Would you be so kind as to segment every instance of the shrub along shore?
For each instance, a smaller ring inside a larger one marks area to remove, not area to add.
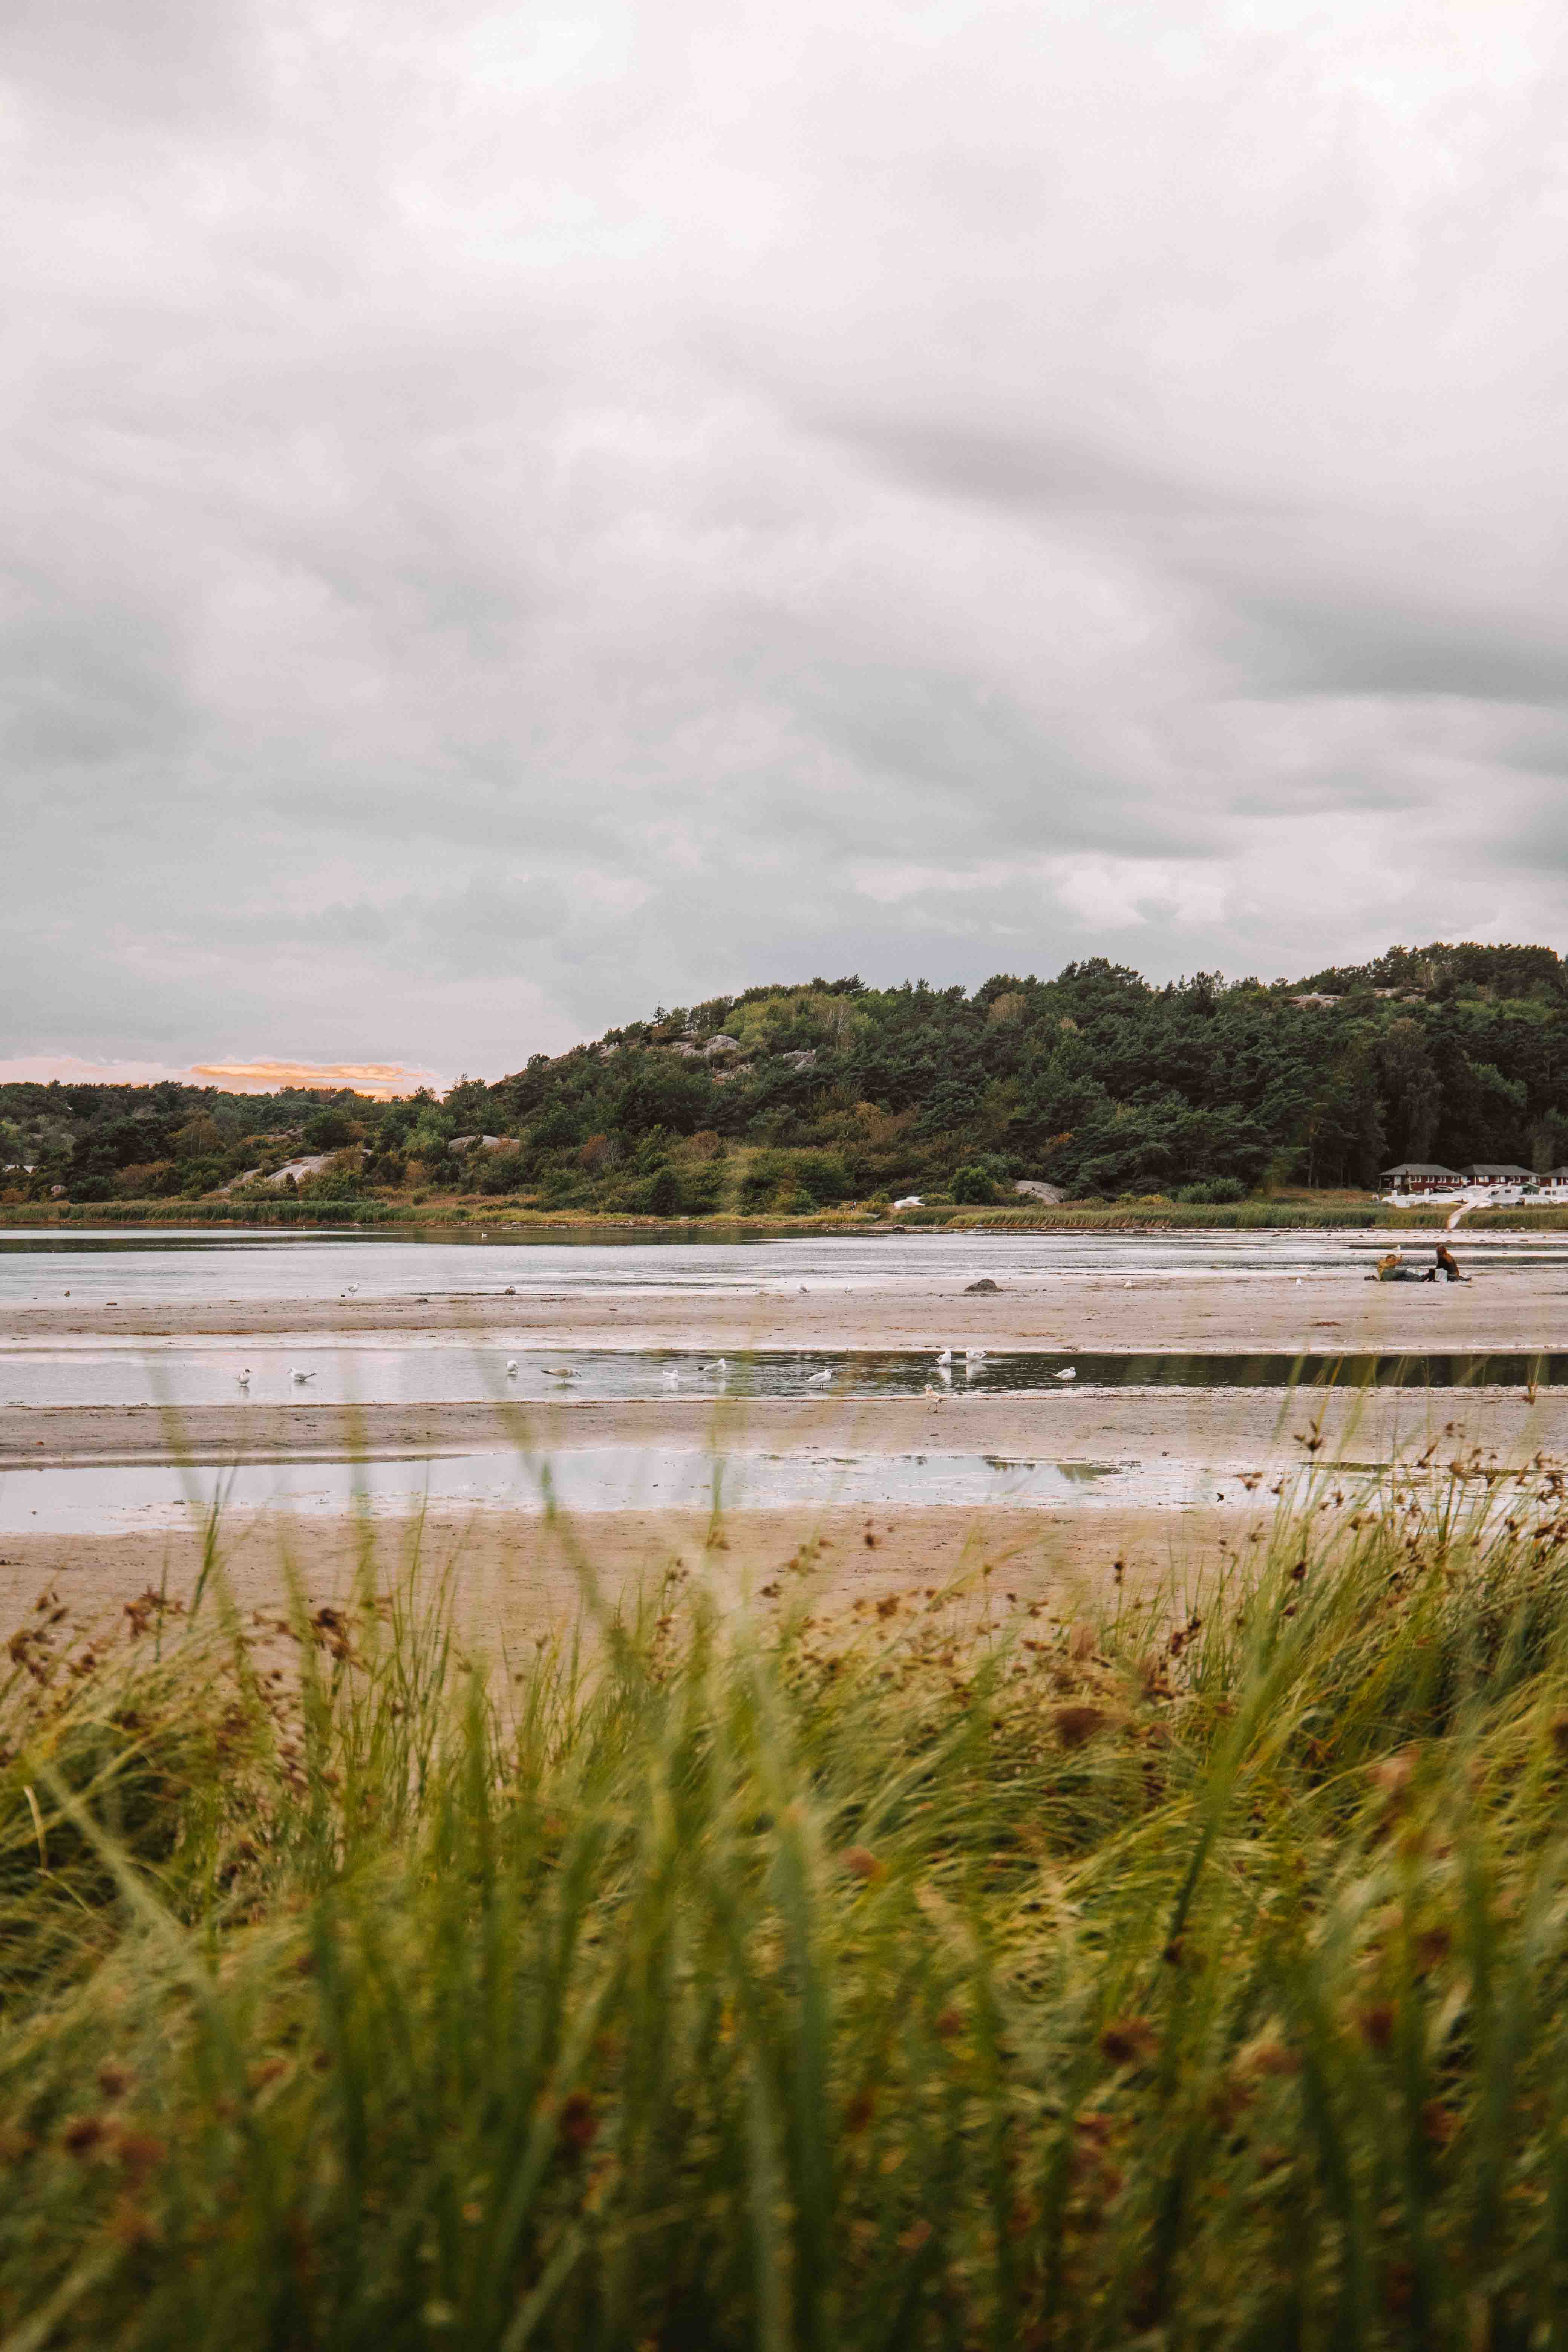
[[[239,1198],[78,1203],[66,1202],[0,1204],[0,1229],[215,1225],[482,1230],[542,1235],[554,1232],[659,1232],[690,1239],[736,1235],[935,1231],[1059,1232],[1371,1230],[1438,1232],[1447,1228],[1452,1207],[1398,1208],[1375,1201],[1317,1204],[1298,1199],[1199,1206],[1152,1198],[1120,1202],[987,1208],[939,1204],[895,1211],[856,1207],[799,1214],[654,1216],[566,1210],[550,1211],[475,1194],[428,1198],[416,1204],[404,1198],[321,1199],[248,1194]],[[1468,1212],[1462,1234],[1568,1231],[1568,1204]]]
[[[218,1527],[205,1594],[186,1615],[145,1594],[113,1629],[79,1625],[48,1595],[11,1640],[0,1723],[0,2337],[13,2347],[1522,2347],[1568,2341],[1568,1489],[1554,1466],[1432,1455],[1361,1493],[1313,1471],[1251,1566],[1067,1621],[994,1590],[910,1588],[829,1621],[814,1605],[812,1541],[749,1601],[704,1579],[671,1578],[625,1614],[595,1608],[588,1553],[581,1635],[508,1661],[466,1656],[449,1612],[380,1588],[368,1547],[356,1603],[241,1624],[225,1601]]]

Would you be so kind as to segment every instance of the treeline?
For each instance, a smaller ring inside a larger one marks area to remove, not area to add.
[[[262,1185],[292,1157],[325,1161],[289,1183],[327,1199],[461,1190],[557,1207],[661,1213],[788,1213],[908,1192],[976,1202],[1007,1196],[1018,1177],[1054,1182],[1068,1198],[1233,1199],[1266,1185],[1367,1186],[1394,1160],[1514,1160],[1542,1171],[1568,1160],[1568,970],[1549,948],[1433,944],[1289,983],[1203,974],[1162,987],[1102,959],[1070,965],[1052,980],[998,974],[978,989],[868,988],[857,978],[762,988],[656,1013],[558,1056],[536,1055],[512,1076],[382,1103],[347,1093],[242,1096],[187,1087],[0,1087],[0,1150],[9,1198],[194,1198],[236,1181]]]

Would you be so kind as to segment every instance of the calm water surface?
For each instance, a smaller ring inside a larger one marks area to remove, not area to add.
[[[1247,1501],[1238,1481],[1211,1468],[1180,1461],[1061,1462],[939,1452],[887,1455],[774,1454],[752,1449],[716,1460],[700,1448],[572,1448],[546,1465],[492,1451],[362,1464],[297,1462],[245,1465],[230,1470],[144,1466],[15,1472],[0,1478],[0,1537],[7,1533],[121,1533],[168,1528],[205,1516],[220,1501],[225,1515],[279,1507],[305,1517],[344,1514],[356,1501],[377,1516],[404,1516],[427,1505],[541,1514],[550,1502],[574,1514],[639,1508],[752,1507],[1068,1507]]]

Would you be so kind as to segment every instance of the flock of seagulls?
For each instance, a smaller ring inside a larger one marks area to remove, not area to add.
[[[934,1362],[943,1381],[950,1381],[954,1354],[951,1347],[944,1347],[934,1353]],[[578,1374],[570,1366],[541,1365],[542,1376],[563,1382],[574,1381]],[[831,1366],[807,1375],[805,1385],[824,1387],[834,1382],[837,1371]],[[963,1360],[972,1371],[986,1360],[988,1352],[983,1346],[963,1349]],[[728,1360],[722,1356],[697,1365],[697,1372],[723,1375],[728,1371]],[[316,1379],[316,1371],[290,1365],[289,1375],[291,1383],[303,1386]],[[664,1386],[676,1390],[682,1384],[679,1370],[672,1368],[662,1373]],[[236,1376],[240,1390],[248,1391],[253,1376],[251,1368],[246,1365]],[[1058,1381],[1068,1382],[1078,1379],[1077,1369],[1069,1366],[1052,1375]],[[519,1360],[508,1358],[504,1368],[506,1379],[512,1380],[520,1374]],[[923,1392],[929,1396],[942,1393],[928,1382]]]
[[[951,1366],[954,1359],[951,1347],[944,1347],[935,1353],[933,1360],[942,1380],[951,1381]],[[971,1372],[986,1360],[988,1351],[984,1347],[972,1347],[963,1350],[963,1359]],[[1059,1381],[1072,1381],[1079,1376],[1076,1368],[1068,1367],[1057,1371],[1052,1377]],[[928,1395],[939,1395],[942,1391],[928,1384],[923,1392]]]

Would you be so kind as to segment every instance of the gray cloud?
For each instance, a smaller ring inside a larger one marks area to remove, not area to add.
[[[16,0],[0,16],[8,348],[0,383],[0,742],[10,889],[0,948],[0,1054],[188,1061],[279,1055],[498,1070],[639,1009],[801,971],[966,981],[1103,950],[1154,971],[1303,968],[1415,934],[1563,938],[1561,785],[1568,733],[1561,370],[1563,33],[1544,0],[1419,20],[1398,0],[1205,0],[1179,25],[1156,3],[878,0],[856,15],[683,0],[662,14],[572,0],[545,18],[466,0]]]

